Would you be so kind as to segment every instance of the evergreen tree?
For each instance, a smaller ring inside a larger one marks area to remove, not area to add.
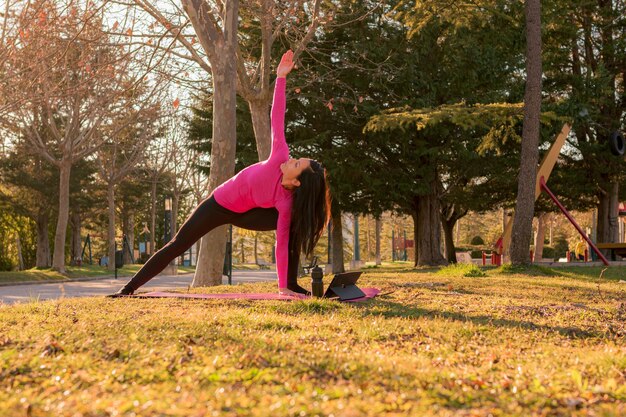
[[[186,119],[188,134],[188,148],[201,154],[208,156],[196,162],[197,169],[207,175],[209,174],[211,164],[210,157],[212,146],[213,102],[212,98],[210,94],[202,94],[195,97],[196,105],[191,107],[192,115]],[[258,157],[254,132],[252,125],[249,107],[243,99],[237,98],[237,134],[235,164],[235,171],[238,172],[247,166],[258,162]]]
[[[338,28],[322,34],[302,65],[318,77],[302,79],[297,100],[301,105],[288,107],[295,110],[291,129],[297,140],[298,151],[303,155],[312,155],[329,166],[334,201],[345,211],[368,211],[375,214],[387,209],[393,209],[413,215],[419,264],[436,264],[444,262],[439,250],[440,201],[446,178],[462,158],[461,153],[463,135],[444,127],[413,132],[409,121],[392,132],[372,128],[366,136],[362,131],[369,117],[387,108],[407,105],[417,108],[436,108],[441,105],[461,102],[474,103],[518,100],[521,90],[513,71],[521,65],[520,36],[511,25],[511,16],[521,12],[501,4],[502,13],[474,12],[452,20],[435,13],[427,13],[418,7],[428,8],[424,3],[411,8],[403,2],[387,2],[381,6],[367,2],[348,2],[339,6],[346,16],[366,16],[350,24],[342,25],[341,13],[337,14]],[[401,111],[388,114],[388,118],[403,117]]]
[[[624,181],[625,165],[623,159],[612,155],[609,149],[609,139],[612,132],[626,130],[626,27],[623,20],[626,13],[626,3],[617,1],[575,2],[552,0],[542,2],[545,35],[544,52],[544,94],[548,99],[548,104],[557,108],[560,113],[569,116],[573,121],[573,137],[569,143],[574,149],[567,157],[567,165],[580,174],[571,178],[569,185],[572,194],[578,194],[582,200],[587,200],[591,191],[598,211],[598,223],[597,238],[599,242],[615,242],[618,238],[618,202],[626,196],[619,186]]]

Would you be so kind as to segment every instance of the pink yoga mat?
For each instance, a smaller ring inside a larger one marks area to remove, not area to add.
[[[159,292],[157,291],[135,295],[131,297],[146,298],[150,297],[159,298],[181,298],[204,299],[235,299],[258,300],[283,300],[287,301],[308,299],[312,297],[304,295],[283,295],[276,293],[234,293],[212,294],[177,293],[163,292]],[[350,300],[346,300],[346,302],[357,302],[366,300],[374,297],[381,292],[380,290],[375,288],[363,288],[361,289],[365,294],[365,296],[360,298]]]

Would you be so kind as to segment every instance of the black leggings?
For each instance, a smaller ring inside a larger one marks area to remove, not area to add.
[[[135,291],[159,273],[173,260],[182,254],[198,240],[207,233],[217,227],[226,224],[230,224],[245,229],[259,231],[267,231],[276,230],[278,211],[274,208],[255,208],[243,213],[238,213],[228,210],[217,203],[213,196],[203,201],[192,213],[180,228],[172,240],[150,257],[142,267],[125,286]],[[296,283],[299,263],[299,253],[290,246],[288,261],[288,283]],[[290,238],[290,243],[294,240]]]

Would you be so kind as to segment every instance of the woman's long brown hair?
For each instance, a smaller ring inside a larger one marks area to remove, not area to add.
[[[310,257],[330,218],[330,192],[326,176],[326,171],[319,162],[311,159],[310,168],[303,171],[298,179],[301,185],[295,189],[293,195],[291,226],[291,237],[294,241],[292,247]]]

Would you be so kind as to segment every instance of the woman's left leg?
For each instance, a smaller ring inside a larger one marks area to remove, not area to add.
[[[217,203],[213,197],[209,197],[200,204],[183,224],[172,240],[164,246],[152,256],[123,288],[117,293],[124,295],[131,294],[163,270],[170,262],[178,257],[204,235],[216,227],[221,225],[230,223],[230,221],[239,214],[226,209]]]

